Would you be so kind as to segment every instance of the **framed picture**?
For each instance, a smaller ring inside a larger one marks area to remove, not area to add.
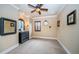
[[[13,20],[1,17],[0,20],[0,35],[4,35],[15,34],[17,30],[16,28],[18,27],[16,27],[17,25],[17,24],[15,20]]]
[[[67,15],[67,25],[75,24],[76,22],[76,10],[73,11]]]
[[[57,23],[57,27],[60,27],[60,20],[58,20]]]

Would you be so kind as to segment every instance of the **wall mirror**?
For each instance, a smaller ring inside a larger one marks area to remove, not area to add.
[[[17,29],[16,28],[17,24],[16,26],[16,21],[14,20],[9,19],[5,18],[1,17],[3,18],[0,18],[0,35],[6,35],[11,34],[15,34]]]

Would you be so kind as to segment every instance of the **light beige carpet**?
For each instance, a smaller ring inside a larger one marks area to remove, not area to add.
[[[43,39],[31,39],[29,40],[24,43],[19,45],[20,46],[16,48],[8,53],[9,54],[66,54],[65,50],[63,49],[57,41],[57,40]]]

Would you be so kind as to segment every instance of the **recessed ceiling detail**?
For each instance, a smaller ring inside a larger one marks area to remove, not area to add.
[[[28,4],[16,4],[14,5],[20,9],[20,10],[25,12],[27,16],[28,15],[35,17],[46,16],[57,15],[62,8],[62,7],[66,5],[62,4],[43,4],[42,8],[47,8],[48,10],[48,12],[45,12],[41,11],[41,15],[40,16],[37,12],[31,13],[32,9],[33,11],[34,9],[29,7]],[[31,5],[36,6],[38,4],[33,4]]]

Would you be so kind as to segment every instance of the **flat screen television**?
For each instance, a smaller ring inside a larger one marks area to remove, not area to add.
[[[3,35],[14,34],[16,33],[16,27],[17,25],[15,20],[8,19],[3,17],[1,17],[0,20],[0,35]]]

